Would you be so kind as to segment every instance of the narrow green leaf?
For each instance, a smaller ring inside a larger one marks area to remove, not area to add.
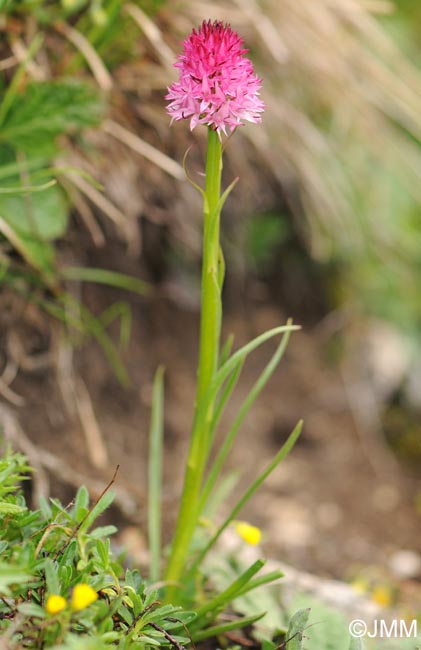
[[[222,503],[226,502],[226,501],[238,483],[240,476],[240,471],[230,471],[229,473],[221,477],[212,493],[207,501],[204,509],[200,515],[206,519],[213,519],[215,513]]]
[[[162,509],[161,496],[162,473],[163,441],[164,399],[164,368],[160,366],[156,372],[153,385],[152,404],[149,443],[148,482],[148,532],[150,559],[150,579],[155,582],[160,578],[161,552],[161,513]]]
[[[222,392],[217,402],[210,427],[209,436],[209,445],[208,454],[210,450],[213,443],[217,427],[224,412],[227,403],[237,383],[245,361],[243,358],[238,364],[229,378],[222,390]],[[203,506],[200,506],[199,511],[201,512]],[[204,503],[207,500],[203,498]]]
[[[57,181],[53,179],[53,180],[47,182],[40,185],[30,186],[24,186],[22,185],[14,187],[0,187],[0,194],[7,195],[15,195],[33,193],[43,191],[57,184]]]
[[[286,324],[272,329],[265,332],[254,339],[235,352],[216,372],[210,386],[203,397],[195,426],[195,428],[201,429],[205,426],[209,405],[213,403],[217,395],[225,381],[238,366],[240,362],[245,360],[249,354],[259,347],[265,342],[278,335],[299,330],[301,327],[290,324]]]
[[[130,305],[124,301],[117,301],[104,310],[98,319],[105,329],[118,318],[120,318],[120,323],[119,344],[122,348],[126,348],[129,343],[131,330],[132,318]]]
[[[86,267],[66,267],[60,271],[61,276],[65,279],[69,280],[90,282],[99,284],[103,284],[123,289],[143,295],[145,295],[150,292],[151,286],[147,283],[137,278],[120,273],[105,269]]]
[[[222,533],[237,516],[257,490],[270,474],[290,452],[299,436],[302,428],[303,422],[300,420],[287,440],[266,468],[250,486],[239,500],[223,523],[216,532],[207,544],[198,555],[188,573],[189,577],[194,572],[217,541]]]
[[[0,180],[7,179],[20,178],[23,170],[27,173],[37,170],[36,177],[49,176],[53,175],[51,171],[47,168],[42,169],[49,161],[48,157],[31,156],[30,158],[26,158],[24,162],[20,160],[0,165]]]
[[[250,581],[237,596],[242,596],[247,593],[261,586],[272,583],[277,580],[283,577],[284,573],[280,570],[276,570]]]
[[[192,147],[192,144],[186,151],[183,157],[182,166],[186,176],[187,181],[200,193],[205,203],[207,202],[206,195],[204,189],[199,186],[191,177],[187,168],[187,158],[190,151]]]
[[[227,338],[222,348],[220,353],[220,357],[219,361],[221,366],[227,361],[231,354],[233,345],[234,343],[234,335],[231,333]]]
[[[253,577],[266,563],[262,560],[257,560],[244,572],[226,589],[197,609],[197,616],[195,622],[207,615],[209,615],[213,618],[218,614],[220,610],[230,603],[235,599],[245,586]]]
[[[76,515],[76,521],[78,522],[82,520],[78,516],[78,511],[83,508],[83,509],[87,509],[89,506],[90,497],[89,499],[89,493],[86,486],[81,486],[78,490],[75,499],[74,507],[74,511]]]
[[[234,442],[241,425],[255,401],[265,386],[280,362],[287,346],[291,331],[287,331],[283,336],[275,352],[255,383],[241,406],[231,427],[213,464],[203,490],[199,507],[199,512],[201,512],[220,475],[222,468]],[[218,408],[216,415],[221,416]],[[238,366],[238,373],[242,367]],[[289,320],[287,325],[292,325]],[[236,370],[233,375],[235,379]]]
[[[265,616],[265,612],[253,616],[243,617],[229,623],[222,623],[218,625],[212,626],[192,634],[192,642],[196,643],[206,639],[223,635],[227,632],[240,629],[252,625]]]
[[[69,307],[69,317],[73,320],[72,324],[78,319],[71,316],[73,310],[79,315],[79,327],[76,322],[77,329],[80,329],[80,322],[87,333],[94,336],[102,348],[107,357],[110,364],[114,371],[116,376],[123,386],[129,385],[130,381],[126,369],[114,344],[99,319],[94,316],[84,305],[76,300],[68,293],[62,294],[63,304]]]
[[[85,520],[81,525],[79,530],[81,533],[87,531],[92,525],[97,518],[110,506],[114,499],[114,493],[112,489],[104,493],[98,502],[97,502],[89,513]]]

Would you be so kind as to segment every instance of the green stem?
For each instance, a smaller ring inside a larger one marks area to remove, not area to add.
[[[199,517],[198,504],[209,447],[208,443],[213,415],[213,403],[205,404],[205,398],[218,366],[221,319],[221,299],[222,279],[220,269],[220,251],[219,236],[222,153],[221,143],[217,133],[209,128],[206,167],[206,185],[204,195],[204,214],[201,310],[200,339],[196,401],[190,448],[186,468],[185,480],[175,532],[165,577],[170,584],[167,595],[167,600],[172,600],[175,592],[175,584],[179,581],[182,574],[192,537]],[[203,408],[207,409],[204,427],[203,419],[198,417]]]

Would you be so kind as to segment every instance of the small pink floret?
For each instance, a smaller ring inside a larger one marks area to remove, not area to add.
[[[219,135],[232,131],[246,121],[257,123],[261,122],[261,114],[264,110],[264,105],[259,96],[261,81],[254,73],[251,61],[243,55],[249,50],[243,49],[243,40],[229,26],[217,21],[204,21],[198,30],[193,29],[190,35],[184,42],[184,49],[174,65],[179,69],[179,80],[170,86],[166,98],[170,102],[166,108],[172,120],[190,119],[190,127],[192,131],[198,124],[204,124],[216,130]]]

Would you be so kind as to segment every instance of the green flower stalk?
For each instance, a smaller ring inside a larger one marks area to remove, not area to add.
[[[191,441],[179,514],[165,577],[169,583],[175,583],[179,580],[184,568],[191,540],[200,515],[199,505],[204,473],[210,447],[211,428],[214,412],[214,400],[207,397],[218,367],[222,310],[221,305],[221,295],[224,271],[224,263],[219,241],[220,225],[220,212],[224,197],[221,198],[222,151],[221,134],[234,129],[245,121],[260,122],[264,106],[259,97],[261,82],[254,73],[252,63],[242,55],[247,51],[242,48],[242,39],[228,27],[219,22],[203,22],[198,32],[194,29],[184,44],[184,51],[175,65],[180,71],[180,79],[169,88],[167,97],[170,101],[168,111],[173,120],[190,118],[191,130],[198,124],[208,125],[208,134],[206,168],[206,185],[203,193],[204,207],[201,317],[199,357],[195,411]]]
[[[199,515],[197,510],[210,441],[210,429],[213,413],[213,403],[206,400],[207,392],[217,370],[219,354],[221,321],[221,294],[223,278],[223,263],[219,240],[220,220],[220,195],[222,164],[222,149],[218,134],[209,127],[206,172],[206,187],[204,193],[203,249],[200,340],[196,402],[190,449],[187,463],[184,486],[176,529],[166,573],[166,581],[173,582],[178,580],[183,570],[186,557]],[[204,418],[200,417],[205,409]]]

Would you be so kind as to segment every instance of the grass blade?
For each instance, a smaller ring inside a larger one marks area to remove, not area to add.
[[[64,293],[61,300],[67,312],[72,313],[73,310],[78,315],[85,330],[95,338],[102,348],[117,378],[124,387],[130,385],[130,380],[127,371],[113,342],[99,319],[94,316],[84,305],[73,298],[70,293]]]
[[[231,511],[223,523],[199,554],[189,571],[189,577],[197,568],[217,541],[222,533],[235,518],[265,480],[270,474],[289,453],[293,447],[301,432],[302,428],[303,422],[299,421],[287,440],[266,468],[246,491]]]
[[[57,181],[54,179],[40,185],[35,185],[10,187],[0,188],[0,194],[5,195],[16,195],[32,193],[43,191],[57,184]]]
[[[236,385],[244,364],[244,359],[239,362],[239,363],[228,380],[216,405],[209,433],[208,452],[209,453],[214,440],[214,435],[227,403]]]
[[[284,573],[279,570],[275,570],[248,582],[240,592],[238,593],[238,597],[242,596],[247,593],[259,587],[273,582],[283,577]]]
[[[120,320],[120,327],[119,344],[121,348],[127,348],[130,340],[132,317],[130,306],[126,301],[117,301],[104,310],[99,317],[99,319],[105,329],[106,328],[119,318]]]
[[[233,345],[234,343],[234,335],[231,333],[227,338],[223,346],[222,347],[220,354],[220,366],[224,364],[227,361],[231,354]]]
[[[192,634],[192,642],[196,643],[206,639],[222,635],[229,631],[238,630],[245,627],[250,626],[265,616],[266,612],[263,612],[253,616],[243,617],[229,623],[222,623],[205,629]]]
[[[262,345],[262,344],[275,336],[289,332],[297,331],[301,328],[288,322],[287,324],[269,330],[260,335],[236,351],[218,370],[215,374],[213,381],[206,396],[207,403],[211,403],[220,389],[226,379],[237,366],[239,362],[247,358],[250,353]]]
[[[156,372],[153,385],[152,406],[149,443],[148,482],[148,532],[150,563],[150,579],[154,582],[158,581],[160,577],[161,549],[161,495],[162,473],[163,443],[163,417],[164,389],[163,385],[164,375],[164,369],[161,365]]]
[[[143,281],[125,274],[103,269],[87,267],[68,267],[61,270],[62,277],[68,280],[81,281],[103,284],[145,295],[150,292],[150,285]]]
[[[252,578],[265,565],[265,561],[259,559],[256,561],[233,582],[230,586],[200,607],[196,612],[197,616],[193,625],[195,626],[199,620],[209,614],[211,614],[213,619],[218,614],[220,610],[225,608],[229,603],[233,601]]]
[[[213,464],[203,490],[199,507],[199,512],[201,512],[219,476],[225,461],[232,447],[239,429],[250,409],[270,378],[280,362],[287,346],[290,335],[290,331],[286,331],[277,349],[248,394],[241,407],[231,427]],[[232,376],[236,380],[236,370]],[[237,371],[241,371],[241,366],[239,366]],[[288,321],[289,326],[292,323]]]

